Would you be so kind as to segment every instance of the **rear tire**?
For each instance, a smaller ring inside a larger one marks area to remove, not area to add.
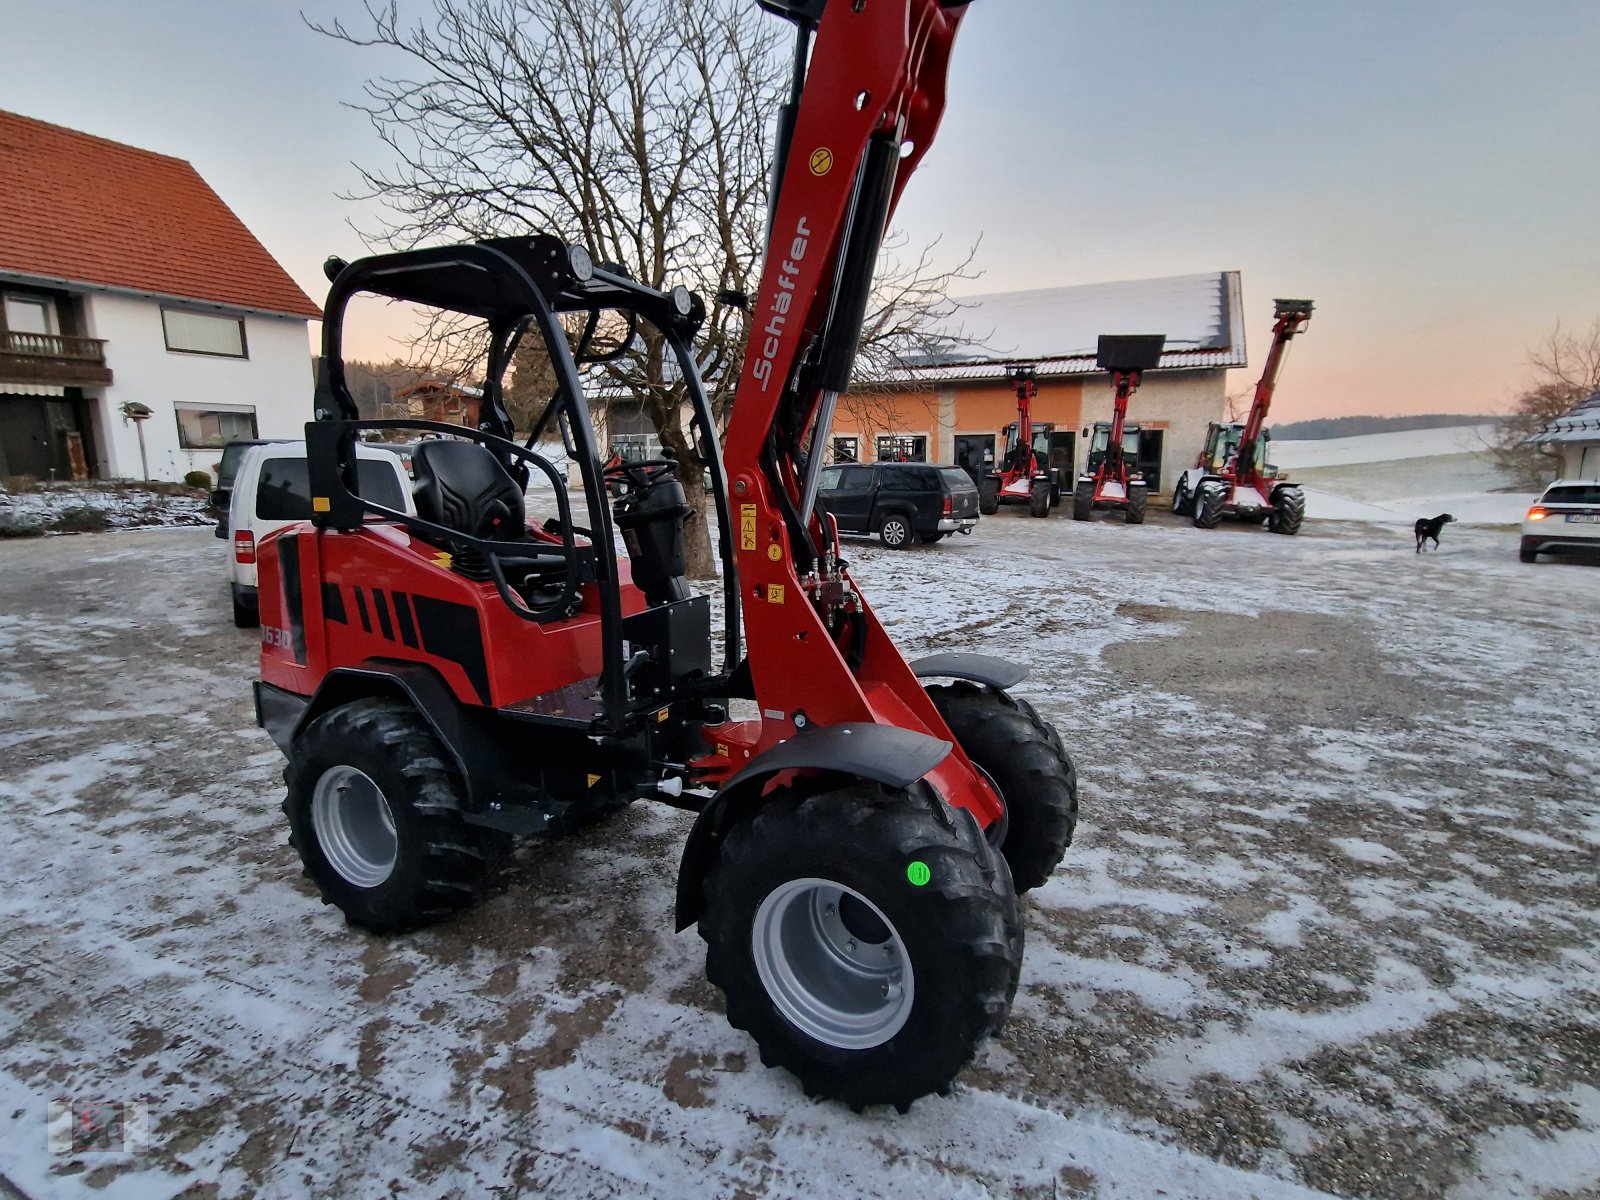
[[[998,482],[994,477],[983,477],[979,483],[979,507],[981,515],[994,515],[999,511]]]
[[[1198,485],[1193,522],[1197,528],[1208,529],[1215,528],[1220,521],[1226,496],[1226,490],[1223,485],[1213,481],[1207,481]]]
[[[1273,497],[1273,510],[1269,520],[1269,528],[1272,532],[1287,535],[1297,534],[1304,519],[1306,506],[1304,493],[1297,487],[1287,486],[1277,489]]]
[[[1095,485],[1093,479],[1079,481],[1075,487],[1072,519],[1079,521],[1087,521],[1092,513],[1094,500]]]
[[[938,533],[926,534],[918,535],[918,540],[923,544],[934,544],[944,539],[948,534],[939,531]]]
[[[784,1067],[799,1078],[807,1095],[840,1099],[855,1110],[890,1103],[903,1112],[920,1096],[944,1091],[1006,1019],[1020,968],[1022,927],[1017,899],[1003,860],[993,853],[970,817],[874,784],[859,783],[813,796],[781,792],[752,817],[730,830],[705,885],[706,906],[698,928],[707,945],[706,976],[724,992],[729,1023],[752,1034],[765,1065]]]
[[[1036,518],[1048,517],[1050,510],[1050,488],[1048,483],[1043,481],[1035,481],[1031,487],[1029,497],[1029,514]]]
[[[987,775],[1006,805],[1007,823],[1000,849],[1010,867],[1015,889],[1019,894],[1040,886],[1049,878],[1072,841],[1079,806],[1076,770],[1056,731],[1027,703],[1000,691],[964,682],[928,687],[929,696],[968,757]]]
[[[1127,493],[1127,501],[1125,509],[1125,523],[1131,525],[1144,523],[1148,500],[1148,490],[1146,485],[1142,483],[1129,483]]]
[[[1537,561],[1538,551],[1523,549],[1519,549],[1519,561],[1523,563],[1533,563]]]
[[[908,548],[913,538],[912,528],[908,518],[900,514],[891,514],[883,518],[879,530],[879,535],[883,544],[891,549],[902,550]]]
[[[364,700],[341,706],[318,718],[290,747],[283,808],[290,825],[290,841],[325,902],[338,906],[350,921],[378,933],[401,932],[442,919],[477,903],[511,841],[506,835],[467,824],[461,815],[464,787],[460,776],[446,765],[447,754],[422,719],[408,706],[390,701]]]

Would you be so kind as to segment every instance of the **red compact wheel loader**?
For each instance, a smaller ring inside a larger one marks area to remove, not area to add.
[[[1173,512],[1191,512],[1195,527],[1214,528],[1225,513],[1248,523],[1266,522],[1271,531],[1287,535],[1297,534],[1305,516],[1305,497],[1301,488],[1265,460],[1271,439],[1264,425],[1290,341],[1307,327],[1313,310],[1312,300],[1275,300],[1273,340],[1262,375],[1256,387],[1251,408],[1246,423],[1211,423],[1196,466],[1186,471],[1173,491]]]
[[[966,6],[933,0],[760,0],[797,26],[793,87],[779,123],[769,240],[726,445],[722,447],[692,346],[706,308],[688,289],[647,287],[551,235],[501,238],[330,263],[322,359],[308,444],[311,521],[264,538],[259,551],[262,645],[257,715],[288,757],[286,811],[292,844],[322,897],[371,931],[403,932],[475,904],[514,836],[565,831],[643,798],[697,811],[677,872],[676,926],[699,925],[709,978],[725,992],[728,1020],[754,1037],[764,1063],[789,1068],[809,1094],[905,1110],[918,1096],[943,1091],[1009,1013],[1024,939],[1018,894],[1045,882],[1073,836],[1078,786],[1060,737],[1012,688],[1026,669],[981,654],[947,653],[907,663],[869,606],[814,504],[836,401],[848,385],[879,246],[902,190],[931,144],[942,112],[948,55]],[[486,381],[477,428],[357,417],[341,351],[346,305],[364,292],[480,320],[487,333]],[[602,321],[606,330],[653,328],[676,364],[692,420],[694,460],[602,464],[578,367],[620,351],[591,342]],[[414,515],[360,496],[354,448],[361,430],[400,428],[437,435],[416,445]],[[684,581],[684,486],[709,477],[718,524],[724,655],[713,661],[710,604]],[[560,386],[525,445],[514,441],[500,381],[521,337],[541,337]],[[558,428],[583,480],[581,509],[534,445]],[[538,525],[527,520],[523,491],[532,472],[549,480],[557,513]],[[731,719],[732,700],[755,701],[756,719]]]
[[[1054,501],[1055,487],[1050,470],[1035,449],[1031,413],[1033,400],[1036,396],[1035,366],[1013,366],[1011,373],[1017,397],[1017,423],[1007,429],[1007,447],[999,469],[986,475],[981,481],[979,491],[980,513],[993,516],[1002,504],[1026,504],[1032,517],[1047,517]]]
[[[1135,461],[1130,462],[1124,446],[1126,413],[1130,397],[1139,386],[1143,371],[1156,367],[1165,343],[1165,335],[1103,335],[1098,339],[1097,366],[1110,372],[1114,391],[1113,417],[1110,423],[1096,423],[1084,474],[1078,477],[1074,494],[1073,519],[1087,521],[1096,508],[1121,508],[1126,524],[1141,524],[1145,517],[1149,488]]]

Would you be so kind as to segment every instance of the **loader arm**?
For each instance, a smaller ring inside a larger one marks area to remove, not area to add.
[[[1277,299],[1275,303],[1275,316],[1272,342],[1261,377],[1256,386],[1250,411],[1237,447],[1235,477],[1238,482],[1254,486],[1261,477],[1257,462],[1257,446],[1268,415],[1280,372],[1291,340],[1304,330],[1310,319],[1313,307],[1313,301]]]
[[[868,721],[897,725],[946,739],[948,731],[923,688],[852,583],[838,556],[835,538],[813,509],[837,397],[848,388],[879,248],[902,191],[934,139],[943,111],[949,52],[967,5],[930,0],[811,0],[807,3],[767,3],[762,5],[797,24],[794,89],[780,119],[768,245],[725,448],[749,669],[762,717],[706,733],[714,743],[709,761],[737,766],[808,727]],[[928,775],[949,803],[972,811],[984,827],[1001,817],[1000,801],[958,748]]]
[[[1123,449],[1123,439],[1126,415],[1130,397],[1139,385],[1141,376],[1140,371],[1115,371],[1112,376],[1115,389],[1111,426],[1106,451],[1100,467],[1099,476],[1102,481],[1112,479],[1126,486],[1128,474]]]

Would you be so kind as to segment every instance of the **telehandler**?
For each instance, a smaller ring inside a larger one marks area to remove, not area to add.
[[[1051,471],[1036,449],[1032,421],[1032,403],[1037,394],[1034,365],[1017,365],[1010,370],[1017,398],[1017,422],[1006,429],[1006,452],[997,470],[986,475],[979,483],[980,513],[993,516],[1002,504],[1026,504],[1032,517],[1047,517],[1058,490]]]
[[[1254,524],[1266,522],[1272,532],[1294,536],[1303,524],[1307,504],[1302,489],[1266,460],[1270,439],[1265,423],[1289,343],[1308,325],[1313,309],[1312,300],[1275,300],[1273,341],[1245,423],[1211,423],[1195,467],[1188,469],[1173,490],[1173,512],[1191,512],[1195,527],[1214,528],[1225,513]]]
[[[1113,414],[1110,423],[1096,423],[1084,474],[1077,479],[1074,495],[1073,519],[1087,521],[1096,508],[1121,508],[1126,524],[1142,524],[1147,510],[1148,483],[1126,453],[1125,438],[1130,431],[1124,423],[1131,394],[1139,388],[1143,371],[1156,367],[1165,345],[1165,335],[1101,335],[1098,340],[1097,365],[1110,373],[1114,391]]]

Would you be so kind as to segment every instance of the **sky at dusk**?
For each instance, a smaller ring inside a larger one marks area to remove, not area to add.
[[[1312,297],[1318,313],[1284,374],[1275,417],[1502,409],[1526,375],[1526,354],[1557,322],[1584,328],[1600,314],[1600,119],[1600,5],[1591,0],[1344,0],[1323,4],[1174,0],[974,0],[957,45],[944,128],[904,200],[897,223],[919,244],[942,234],[952,252],[982,238],[972,293],[1236,269],[1242,272],[1252,367],[1229,381],[1234,391],[1252,382],[1269,335],[1273,296]],[[0,107],[189,160],[314,299],[325,293],[322,259],[364,251],[351,225],[374,226],[376,209],[337,198],[359,185],[352,163],[385,163],[386,150],[361,115],[342,107],[386,61],[307,30],[294,3],[218,0],[55,0],[50,4],[0,0]],[[360,16],[353,0],[306,0],[302,11],[315,20]],[[387,358],[394,350],[375,341],[356,350]]]

